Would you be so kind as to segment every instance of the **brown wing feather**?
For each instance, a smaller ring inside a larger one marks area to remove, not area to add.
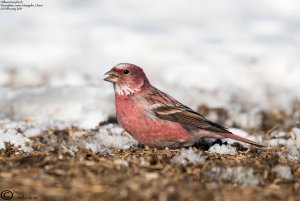
[[[156,115],[160,118],[170,121],[176,122],[181,124],[183,128],[188,129],[186,130],[191,130],[191,128],[203,129],[214,132],[218,133],[221,137],[229,138],[248,143],[257,146],[262,147],[264,146],[260,144],[248,139],[235,135],[229,131],[224,127],[216,123],[210,121],[206,119],[201,115],[188,108],[185,107],[184,110],[178,108],[167,106],[161,106],[163,107],[156,108],[154,111]]]
[[[147,102],[151,105],[157,104],[161,104],[161,106],[154,108],[153,111],[156,116],[162,119],[179,123],[183,126],[182,127],[188,130],[203,129],[214,132],[219,133],[219,135],[224,137],[233,139],[255,145],[256,146],[263,146],[258,143],[236,135],[227,130],[227,128],[220,125],[216,123],[210,121],[200,114],[194,111],[190,108],[177,101],[173,98],[166,94],[156,89],[145,98]]]
[[[162,106],[155,109],[154,110],[155,114],[160,118],[171,121],[179,123],[183,125],[190,126],[197,128],[215,132],[226,132],[230,133],[226,128],[216,123],[212,122],[208,120],[204,117],[196,112],[185,106],[179,107],[166,106]]]
[[[189,127],[194,128],[203,129],[216,132],[223,132],[230,133],[226,128],[216,123],[210,121],[200,114],[194,111],[190,108],[184,105],[165,93],[155,88],[151,93],[147,95],[146,99],[149,104],[157,104],[158,102],[162,106],[156,108],[152,111],[160,118],[182,124],[183,128]]]

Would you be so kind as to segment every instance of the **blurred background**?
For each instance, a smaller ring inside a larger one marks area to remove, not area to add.
[[[194,108],[202,104],[212,107],[222,107],[230,110],[232,116],[237,113],[245,112],[246,119],[243,125],[247,127],[256,127],[258,111],[279,108],[289,110],[292,102],[299,100],[300,74],[300,2],[292,1],[255,0],[251,1],[231,0],[222,0],[218,1],[204,0],[175,1],[165,0],[157,2],[132,0],[108,1],[50,0],[52,1],[37,1],[44,7],[32,8],[24,8],[20,11],[9,11],[1,10],[0,55],[0,118],[8,118],[13,120],[46,121],[55,119],[82,123],[80,119],[96,119],[94,123],[85,126],[92,127],[100,120],[114,114],[112,86],[102,80],[103,74],[116,64],[123,62],[133,63],[142,67],[153,84]],[[28,0],[23,2],[32,3]]]

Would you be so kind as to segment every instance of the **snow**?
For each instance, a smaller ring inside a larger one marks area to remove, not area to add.
[[[269,142],[269,146],[274,147],[278,147],[276,146],[283,145],[289,147],[294,146],[294,141],[291,139],[271,139]]]
[[[2,28],[0,42],[1,62],[4,69],[18,69],[16,77],[22,85],[35,85],[48,84],[53,86],[68,85],[73,86],[82,85],[99,79],[111,66],[121,62],[132,62],[144,66],[146,71],[155,81],[164,80],[166,85],[188,88],[196,87],[209,90],[241,88],[251,92],[261,87],[266,90],[271,87],[290,88],[299,88],[300,83],[297,75],[300,71],[298,67],[299,59],[299,51],[298,47],[299,37],[298,20],[300,8],[298,1],[294,3],[294,9],[288,12],[285,4],[281,7],[275,9],[272,1],[261,1],[241,2],[237,0],[229,0],[225,2],[219,2],[217,7],[213,1],[201,2],[193,0],[187,4],[183,1],[170,4],[171,0],[164,0],[157,4],[152,4],[148,1],[141,3],[137,0],[126,0],[121,4],[110,2],[102,2],[92,1],[85,3],[84,7],[79,3],[64,3],[56,0],[47,3],[44,8],[29,12],[25,11],[18,17],[8,12],[3,12],[0,21]],[[9,83],[9,70],[1,72],[5,78],[2,82]],[[165,12],[164,6],[168,6],[168,12]],[[14,59],[17,51],[19,59]],[[54,18],[47,15],[55,13]],[[11,33],[23,33],[22,35]],[[47,75],[48,79],[43,79]]]
[[[119,126],[114,124],[107,124],[109,125],[102,126],[98,132],[86,139],[82,141],[80,139],[82,145],[87,148],[92,150],[94,152],[101,152],[109,148],[116,147],[114,148],[127,149],[131,147],[135,146],[139,143],[135,140],[128,134]]]
[[[300,128],[296,128],[296,127],[292,129],[293,134],[294,132],[295,138],[295,142],[296,140],[295,144],[298,149],[300,149]]]
[[[40,128],[30,128],[26,129],[23,133],[26,137],[32,137],[36,136],[40,134],[42,134],[42,129]]]
[[[98,127],[99,123],[106,121],[108,119],[108,115],[102,112],[101,108],[98,108],[94,106],[86,106],[82,108],[82,116],[78,122],[78,127],[86,129],[94,129],[97,125]]]
[[[296,149],[298,148],[294,146],[289,146],[291,147],[288,147],[287,157],[289,161],[290,160],[293,161],[300,160],[300,148]]]
[[[293,174],[292,176],[291,168],[288,166],[281,165],[277,165],[271,170],[274,172],[281,178],[288,181],[293,179]]]
[[[90,86],[81,86],[79,87],[45,87],[25,88],[12,90],[6,94],[7,100],[3,102],[3,106],[0,105],[2,114],[3,114],[11,119],[18,120],[27,120],[29,119],[34,121],[46,117],[58,120],[71,121],[75,121],[82,118],[82,113],[93,113],[97,108],[100,112],[113,113],[113,105],[104,106],[106,102],[111,102],[112,96],[111,98],[112,92],[98,87]],[[98,119],[103,120],[104,116]],[[98,107],[102,106],[101,111]]]
[[[12,130],[4,130],[0,129],[0,149],[5,149],[5,144],[3,143],[9,143],[15,147],[20,149],[25,152],[31,152],[32,150],[32,148],[26,144],[30,143],[29,142],[29,140],[22,135],[23,134],[16,132],[18,131]]]
[[[72,139],[80,145],[89,149],[96,153],[112,148],[128,149],[128,148],[136,146],[138,143],[117,124],[108,124],[95,130],[85,129],[87,130],[79,130],[72,133]],[[5,149],[4,142],[10,143],[16,147],[18,147],[25,152],[30,152],[33,150],[29,143],[30,141],[28,138],[43,134],[48,133],[47,129],[57,129],[59,130],[68,129],[70,125],[59,122],[53,122],[43,121],[33,125],[31,123],[21,122],[13,122],[9,120],[2,120],[0,123],[0,149]],[[76,144],[71,144],[67,143],[67,144],[59,146],[64,146],[66,151],[73,154],[79,150]],[[50,150],[57,146],[56,143],[50,143],[49,147],[45,150]],[[49,140],[56,136],[51,136]],[[88,137],[84,136],[89,133]]]
[[[203,155],[201,151],[200,152],[196,152],[191,148],[188,149],[182,148],[179,155],[175,156],[171,159],[171,163],[172,162],[185,165],[186,164],[192,163],[193,164],[200,164],[204,163],[207,157]]]
[[[0,129],[7,130],[19,129],[23,130],[27,128],[28,126],[25,122],[21,121],[12,121],[6,118],[7,119],[1,119],[0,122]]]
[[[271,133],[271,138],[282,138],[287,137],[287,133],[283,131],[276,130]]]
[[[220,180],[226,181],[230,181],[247,186],[249,185],[252,186],[256,186],[260,184],[261,182],[259,178],[259,177],[254,174],[254,170],[251,168],[240,166],[236,166],[238,167],[229,167],[225,168],[217,167],[213,167],[208,173],[208,174],[211,179],[219,181]]]
[[[210,152],[215,153],[221,154],[236,155],[237,153],[237,152],[236,148],[229,145],[222,145],[216,144],[212,146],[209,149]]]
[[[270,147],[276,147],[280,145],[286,146],[288,149],[288,158],[291,160],[299,160],[300,158],[300,129],[296,127],[295,127],[291,129],[291,133],[295,136],[293,138],[289,137],[288,133],[281,131],[273,131],[271,134],[272,139],[268,142]]]

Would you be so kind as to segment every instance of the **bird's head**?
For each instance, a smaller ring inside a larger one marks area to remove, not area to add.
[[[149,84],[149,82],[142,68],[139,67],[133,64],[125,63],[120,63],[112,68],[111,70],[104,74],[108,77],[105,77],[104,80],[110,82],[114,83],[115,92],[119,95],[131,95],[136,93],[142,90],[143,87],[147,87]]]

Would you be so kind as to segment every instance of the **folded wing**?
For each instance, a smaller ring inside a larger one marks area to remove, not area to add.
[[[148,102],[157,105],[152,110],[157,117],[166,120],[179,123],[184,128],[188,130],[192,129],[194,130],[201,129],[213,132],[215,134],[220,135],[220,137],[229,138],[244,142],[258,146],[263,146],[258,143],[236,135],[232,133],[226,128],[223,126],[208,120],[203,116],[190,108],[182,104],[166,94],[158,90],[157,90],[147,98]]]

